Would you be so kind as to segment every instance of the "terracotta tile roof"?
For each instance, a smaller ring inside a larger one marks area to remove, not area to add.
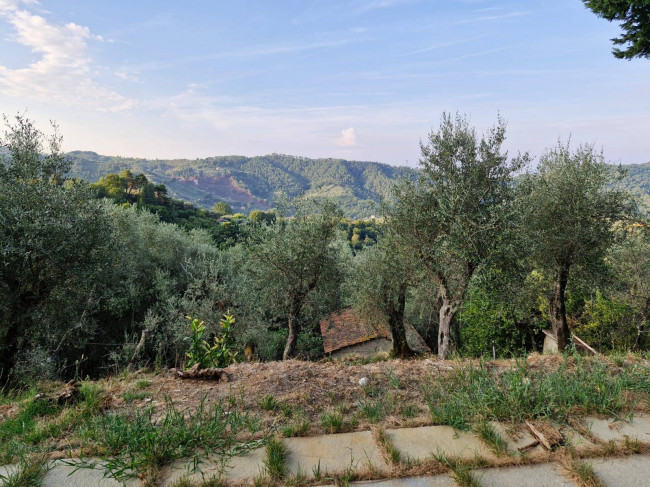
[[[325,354],[330,352],[378,338],[383,338],[391,340],[391,334],[387,322],[376,325],[369,323],[351,309],[351,307],[332,314],[320,321],[320,326]],[[405,323],[408,345],[414,350],[422,353],[431,353],[431,351],[417,331],[409,323]]]

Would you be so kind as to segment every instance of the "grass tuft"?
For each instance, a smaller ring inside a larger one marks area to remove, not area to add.
[[[591,464],[575,459],[569,465],[570,473],[585,487],[604,487],[604,486],[597,476]]]
[[[479,481],[471,471],[472,467],[455,459],[449,459],[441,452],[434,455],[435,460],[450,470],[450,475],[455,482],[461,487],[482,487]]]
[[[83,435],[110,459],[101,467],[107,469],[111,476],[119,480],[125,480],[180,458],[214,455],[226,459],[254,448],[259,443],[250,438],[258,430],[259,424],[256,420],[240,410],[238,403],[232,398],[228,401],[219,401],[206,408],[204,397],[195,413],[188,415],[176,409],[170,401],[167,402],[164,415],[157,417],[152,408],[131,411],[125,414],[110,414],[94,418],[87,425]],[[250,434],[249,439],[245,441],[238,440],[247,430]]]
[[[18,465],[17,470],[7,476],[0,475],[3,487],[40,487],[42,479],[47,471],[47,457],[43,455],[33,455],[29,457],[22,458]]]
[[[508,447],[507,443],[499,433],[495,429],[493,426],[486,422],[480,422],[474,428],[479,437],[485,442],[494,453],[499,456],[505,455],[509,455]]]
[[[401,463],[401,459],[402,455],[398,448],[396,447],[391,439],[384,430],[380,428],[376,428],[373,432],[377,443],[386,456],[389,463],[394,466],[399,466]]]
[[[332,410],[324,412],[321,416],[321,425],[326,432],[331,433],[335,433],[340,432],[343,428],[344,424],[344,420],[342,412],[337,410]]]
[[[265,452],[266,456],[264,462],[266,472],[270,478],[277,481],[285,478],[287,473],[287,465],[288,451],[286,446],[280,438],[273,437],[267,443]]]
[[[613,416],[634,408],[635,400],[647,400],[650,396],[650,368],[637,366],[614,373],[604,363],[578,358],[567,361],[554,371],[530,371],[525,363],[520,362],[514,367],[504,372],[493,371],[482,363],[478,366],[469,365],[454,372],[443,381],[431,381],[423,387],[423,394],[427,402],[432,419],[437,423],[446,424],[461,430],[468,430],[470,422],[484,419],[491,420],[507,420],[516,422],[543,417],[563,422],[572,414],[596,413]]]
[[[260,399],[259,404],[261,408],[267,411],[275,411],[280,406],[279,403],[275,397],[270,395],[267,395]]]

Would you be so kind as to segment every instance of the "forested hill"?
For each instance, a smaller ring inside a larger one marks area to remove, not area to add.
[[[74,151],[67,154],[74,163],[71,176],[94,182],[104,175],[128,169],[134,173],[144,173],[151,182],[165,184],[170,196],[208,208],[218,201],[226,201],[236,211],[264,210],[274,207],[283,196],[290,199],[303,195],[336,199],[349,217],[364,218],[377,213],[381,198],[389,196],[392,183],[402,175],[414,175],[414,169],[372,162],[349,161],[340,159],[313,159],[277,154],[256,157],[224,156],[190,160],[186,159],[155,160],[99,155],[93,152]],[[650,163],[623,166],[627,173],[623,183],[625,187],[650,202]]]
[[[92,182],[107,174],[129,169],[134,173],[144,173],[151,182],[165,184],[171,196],[208,208],[218,201],[224,201],[230,204],[235,211],[249,211],[253,209],[269,209],[284,197],[290,199],[303,195],[336,199],[348,216],[354,218],[364,218],[377,213],[381,198],[389,196],[392,183],[402,174],[414,174],[413,169],[371,162],[350,161],[338,159],[313,159],[277,154],[257,157],[227,156],[198,159],[152,160],[98,155],[93,152],[74,151],[67,155],[74,163],[71,175]]]

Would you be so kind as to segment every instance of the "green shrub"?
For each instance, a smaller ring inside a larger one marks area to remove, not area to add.
[[[232,351],[233,344],[232,331],[232,327],[235,322],[234,316],[227,314],[220,321],[221,332],[220,336],[216,336],[212,345],[202,338],[206,331],[205,322],[189,317],[185,317],[191,321],[190,327],[193,334],[185,339],[190,342],[190,347],[186,354],[188,360],[185,368],[190,368],[198,363],[200,368],[219,367],[225,367],[235,361],[236,353]]]

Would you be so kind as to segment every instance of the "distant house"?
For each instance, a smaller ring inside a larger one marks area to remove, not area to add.
[[[388,323],[374,324],[370,323],[352,309],[349,308],[332,314],[321,320],[320,325],[325,353],[335,357],[343,357],[348,355],[371,356],[379,352],[390,352],[392,348],[391,334]],[[421,353],[432,353],[423,339],[411,324],[405,323],[407,342],[414,351]]]

